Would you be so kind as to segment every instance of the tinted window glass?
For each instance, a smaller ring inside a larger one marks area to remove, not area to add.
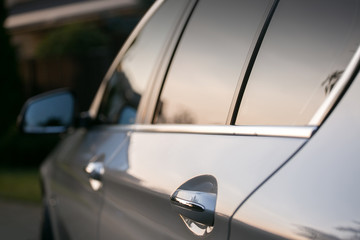
[[[162,52],[165,50],[167,41],[171,36],[182,13],[186,5],[187,1],[168,0],[164,2],[143,28],[123,57],[115,72],[113,74],[109,82],[99,111],[98,118],[102,123],[116,123],[125,124],[134,123],[137,109],[141,96],[144,92],[148,82],[155,70],[155,67],[158,62]]]
[[[359,1],[355,0],[336,1],[320,0],[288,0],[280,2],[268,30],[251,74],[240,108],[236,123],[240,125],[307,125],[334,85],[341,75],[358,46],[360,37]]]
[[[225,124],[235,89],[250,48],[268,5],[268,1],[260,0],[248,0],[244,1],[230,0],[219,1],[215,0],[200,1],[192,16],[177,50],[167,78],[165,82],[158,106],[158,114],[155,118],[155,123],[220,124]]]

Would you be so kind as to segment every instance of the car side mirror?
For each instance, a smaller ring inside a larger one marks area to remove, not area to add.
[[[21,131],[25,133],[36,134],[64,133],[69,127],[73,125],[74,121],[75,109],[75,101],[73,93],[67,90],[57,90],[30,98],[25,104],[18,118],[18,125]]]

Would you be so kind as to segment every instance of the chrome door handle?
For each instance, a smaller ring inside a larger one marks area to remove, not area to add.
[[[172,204],[174,204],[181,207],[194,211],[199,212],[203,212],[205,211],[205,207],[202,205],[198,203],[189,201],[185,199],[180,198],[175,196],[172,196],[171,199]]]
[[[215,178],[211,176],[207,175],[203,175],[194,178],[188,181],[184,184],[179,187],[170,197],[170,201],[174,210],[180,214],[182,218],[187,218],[198,223],[202,224],[206,226],[214,226],[215,209],[217,196],[217,182]]]
[[[90,162],[86,167],[84,170],[87,174],[90,179],[101,181],[102,179],[102,177],[105,171],[103,162]]]
[[[100,155],[95,155],[89,162],[84,169],[84,171],[86,174],[88,178],[91,188],[95,191],[97,191],[101,189],[103,185],[102,180],[105,170],[104,161],[105,157],[104,153]]]
[[[185,190],[178,189],[171,197],[170,200],[175,210],[183,216],[187,217],[197,222],[204,224],[208,226],[214,226],[214,219],[216,200],[216,193],[210,193],[197,191]]]

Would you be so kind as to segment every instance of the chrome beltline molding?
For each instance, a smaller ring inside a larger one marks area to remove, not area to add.
[[[100,128],[106,128],[111,127],[111,129],[117,129],[121,131],[149,132],[158,133],[182,133],[223,135],[255,136],[283,137],[304,138],[310,138],[315,131],[316,131],[317,127],[313,126],[234,126],[202,125],[170,124],[142,125],[140,124],[133,125],[122,125],[124,126],[114,125],[100,126]]]
[[[328,113],[343,91],[347,84],[351,79],[354,73],[358,67],[360,60],[360,47],[359,45],[348,66],[347,67],[339,80],[332,90],[329,95],[320,107],[311,120],[310,119],[309,125],[315,126],[319,126],[325,118]]]

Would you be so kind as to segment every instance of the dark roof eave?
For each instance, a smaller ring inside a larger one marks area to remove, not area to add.
[[[47,9],[12,15],[7,18],[4,25],[11,33],[27,32],[31,31],[42,30],[59,26],[69,23],[74,22],[95,21],[103,18],[121,14],[126,15],[134,13],[139,10],[139,6],[136,0],[132,0],[112,1],[109,0],[105,1],[95,1],[78,3]]]

